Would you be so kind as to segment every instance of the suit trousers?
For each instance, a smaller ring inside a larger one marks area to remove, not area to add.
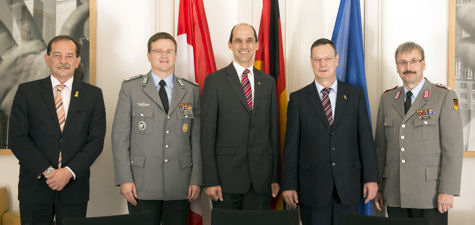
[[[413,218],[423,218],[427,219],[429,223],[427,224],[432,225],[447,225],[448,223],[448,212],[442,213],[441,213],[436,209],[419,209],[409,208],[391,207],[387,207],[388,217],[392,217]]]
[[[188,200],[171,200],[167,201],[159,200],[145,200],[137,199],[137,204],[138,205],[134,206],[128,202],[128,209],[130,214],[148,211],[152,212],[153,219],[153,223],[157,225],[187,225],[188,219],[189,204]]]
[[[87,203],[75,204],[68,204],[63,202],[60,197],[60,193],[56,192],[55,196],[53,201],[46,203],[28,203],[20,202],[19,209],[20,207],[20,217],[22,225],[51,225],[54,217],[56,216],[56,225],[63,225],[63,219],[67,217],[75,217],[85,218],[87,211]]]
[[[270,209],[271,193],[257,193],[254,189],[252,184],[250,188],[246,193],[238,194],[240,193],[222,193],[223,197],[223,201],[212,201],[213,208],[227,209],[240,210],[266,210]]]
[[[340,200],[336,190],[334,187],[332,195],[332,201],[326,206],[317,207],[313,207],[302,205],[300,205],[300,212],[301,220],[303,225],[338,225],[338,219],[340,212],[344,211],[346,212],[357,213],[359,204],[349,205],[343,205]]]

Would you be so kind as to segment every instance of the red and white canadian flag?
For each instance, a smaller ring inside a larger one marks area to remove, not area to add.
[[[177,33],[177,57],[175,69],[177,75],[189,80],[194,81],[200,85],[200,91],[203,88],[205,77],[216,70],[215,60],[212,48],[206,16],[202,0],[180,0],[179,15]]]
[[[202,0],[180,0],[179,15],[177,33],[177,56],[175,68],[175,72],[177,76],[196,82],[200,85],[200,93],[204,85],[205,77],[216,70],[215,60],[212,48],[206,16]],[[203,210],[210,210],[202,206],[208,206],[206,197],[201,198],[191,202],[188,220],[188,225],[203,225],[202,219]]]

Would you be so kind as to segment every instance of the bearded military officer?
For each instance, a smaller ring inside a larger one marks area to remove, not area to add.
[[[174,75],[174,69],[176,57],[176,40],[168,33],[160,32],[149,38],[147,56],[152,68],[148,74],[137,76],[123,82],[119,95],[112,131],[112,142],[115,171],[115,183],[120,186],[121,193],[128,202],[129,213],[151,211],[154,217],[155,224],[174,225],[186,225],[188,218],[189,202],[199,197],[202,180],[200,144],[199,139],[200,114],[199,87],[195,84]]]
[[[385,203],[389,217],[405,217],[409,218],[420,217],[426,218],[431,225],[438,224],[447,224],[448,212],[453,206],[454,196],[460,195],[461,174],[463,155],[462,125],[456,93],[443,86],[433,84],[423,76],[425,65],[424,50],[417,43],[407,42],[400,45],[395,52],[397,71],[403,83],[403,87],[398,87],[385,91],[380,100],[375,140],[380,176],[382,178],[380,191],[375,199],[375,204],[379,211]]]

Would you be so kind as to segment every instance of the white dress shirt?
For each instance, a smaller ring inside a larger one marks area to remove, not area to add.
[[[334,118],[336,106],[337,87],[338,82],[335,78],[335,80],[331,86],[330,85],[329,99],[331,104],[332,112],[332,117]],[[317,88],[318,94],[321,100],[323,95],[321,92],[324,87],[321,85],[315,80],[315,84]]]
[[[65,117],[65,121],[66,121],[68,113],[70,103],[73,80],[73,77],[69,78],[66,82],[62,84],[66,86],[64,88],[61,92],[61,95],[64,109]],[[57,92],[56,87],[57,85],[61,84],[55,77],[51,75],[50,77],[51,79],[52,86],[53,92],[53,96],[56,96]],[[73,176],[73,180],[75,180],[76,176],[74,172],[67,166],[64,168],[66,168],[70,171]]]
[[[65,115],[65,120],[66,120],[68,113],[70,103],[71,93],[72,89],[73,77],[72,77],[65,82],[66,83],[61,83],[66,86],[65,87],[61,92],[61,95],[64,109]],[[55,87],[60,84],[61,84],[53,75],[50,76],[52,85],[53,92],[53,96],[56,96],[57,92],[56,88]]]
[[[254,100],[255,92],[254,85],[254,81],[253,66],[249,67],[250,68],[245,68],[243,67],[233,60],[233,65],[237,72],[239,81],[241,82],[242,76],[243,73],[245,69],[248,69],[250,71],[248,75],[248,79],[250,83],[251,87],[252,99],[252,103],[253,101],[252,107],[254,107]]]

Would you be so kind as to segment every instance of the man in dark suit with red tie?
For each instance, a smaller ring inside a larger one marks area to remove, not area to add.
[[[279,147],[277,102],[275,80],[270,76],[254,68],[254,55],[259,46],[254,28],[248,24],[238,24],[232,29],[228,45],[234,56],[233,62],[226,67],[207,76],[201,99],[201,143],[203,174],[203,184],[206,189],[206,193],[213,201],[213,207],[229,209],[269,209],[270,205],[271,195],[275,197],[279,190]]]
[[[51,76],[19,85],[12,107],[10,121],[9,139],[10,147],[20,163],[20,171],[18,189],[18,198],[20,202],[21,224],[52,224],[53,218],[56,217],[56,225],[62,225],[64,217],[85,217],[89,198],[89,189],[90,167],[102,151],[106,127],[104,102],[101,89],[80,81],[74,78],[74,72],[80,61],[79,53],[80,47],[77,41],[68,36],[61,35],[54,38],[49,42],[45,56],[45,61],[51,72]]]
[[[364,196],[367,202],[371,201],[377,193],[377,164],[374,145],[365,100],[365,95],[362,89],[336,80],[336,68],[338,64],[338,57],[334,43],[327,39],[319,39],[311,45],[311,62],[316,81],[291,94],[288,109],[287,126],[282,165],[282,187],[284,199],[288,205],[294,208],[299,204],[301,217],[303,225],[338,225],[337,219],[341,211],[357,212],[359,203]]]

